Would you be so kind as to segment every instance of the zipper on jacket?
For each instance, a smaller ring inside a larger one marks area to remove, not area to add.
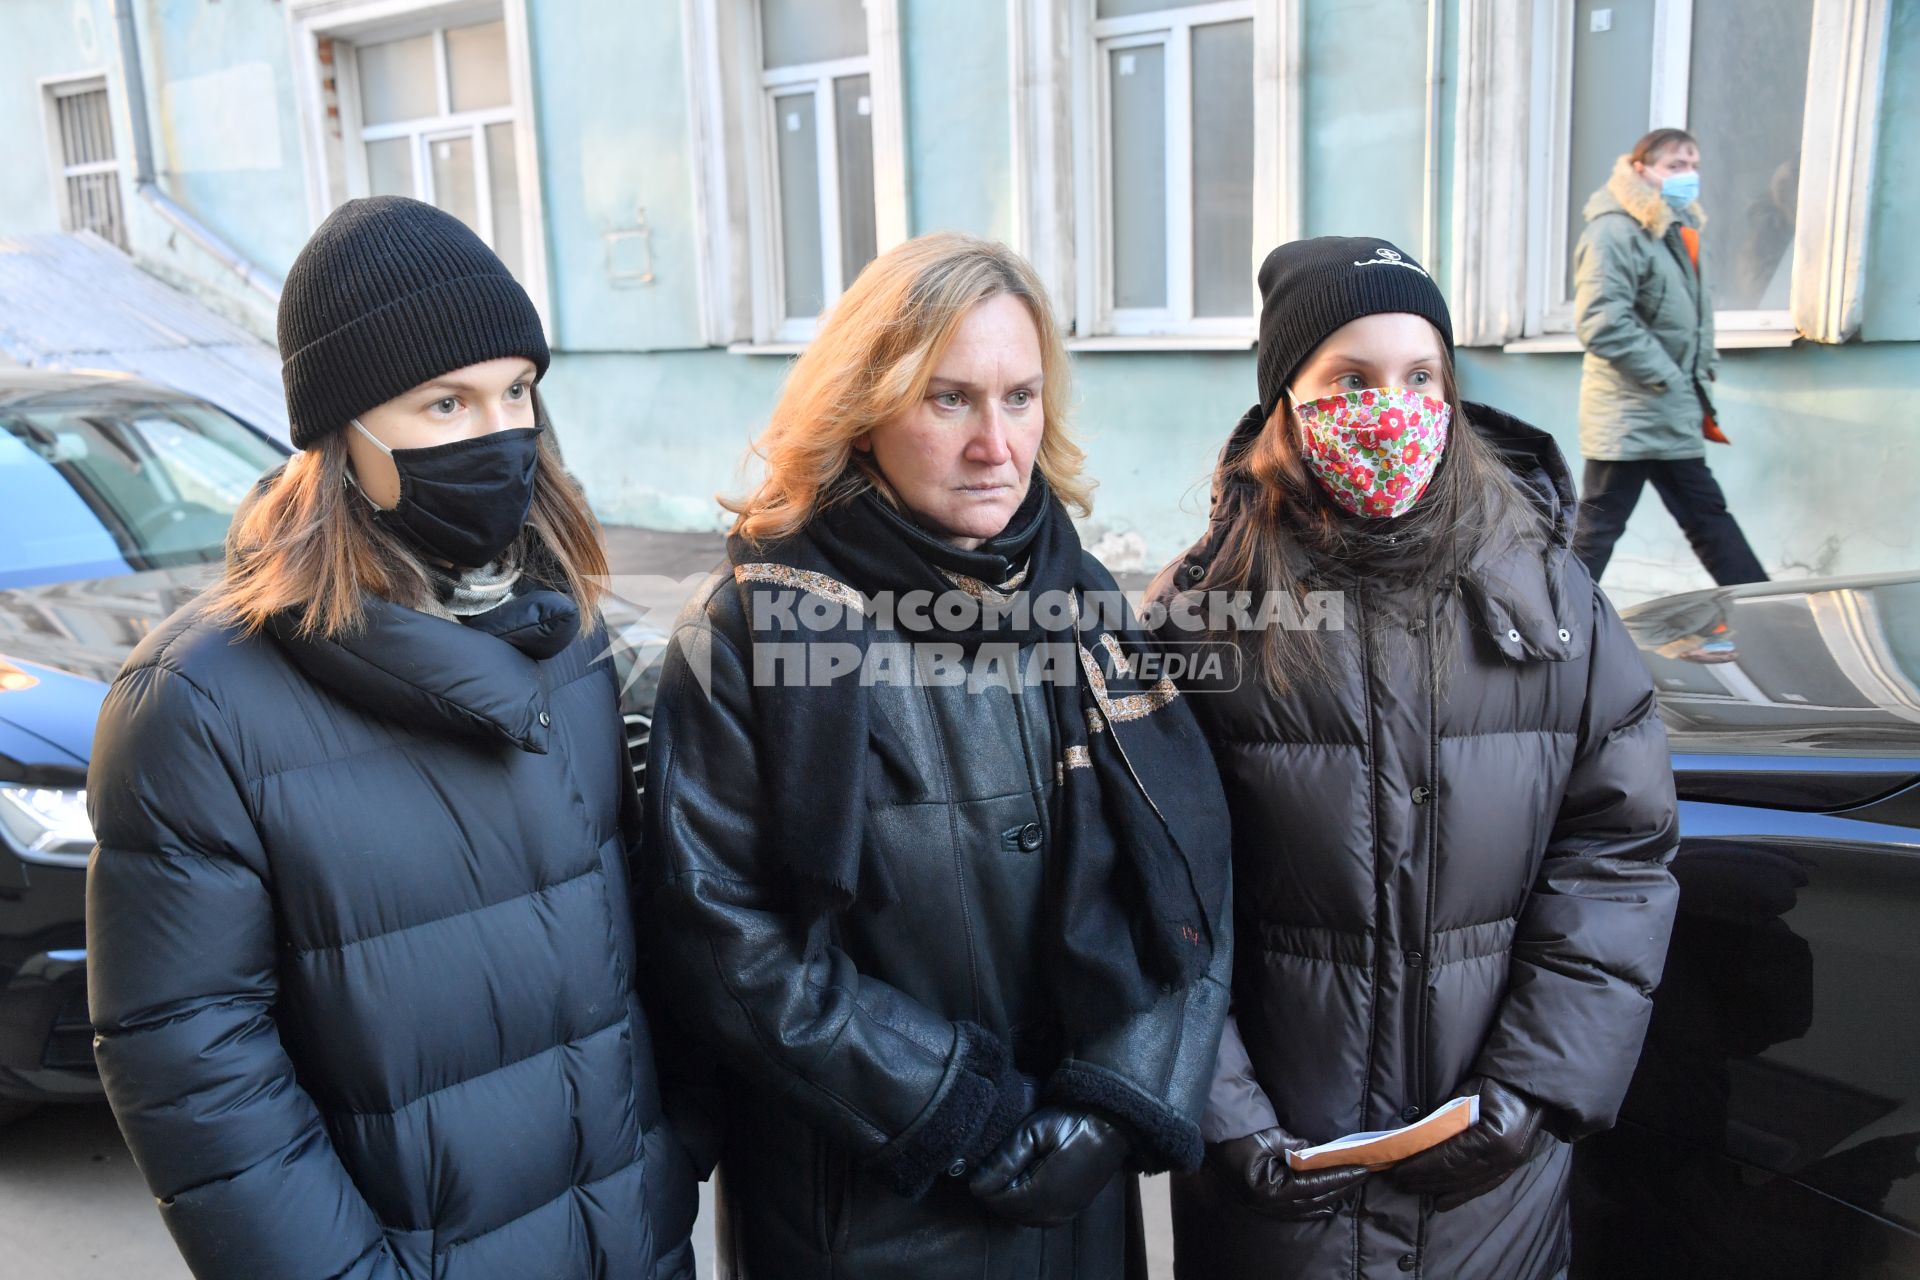
[[[1427,678],[1428,725],[1427,730],[1428,760],[1427,786],[1434,799],[1424,806],[1423,820],[1427,861],[1426,888],[1419,934],[1420,962],[1410,975],[1417,985],[1415,994],[1416,1026],[1414,1066],[1417,1103],[1424,1109],[1432,1095],[1430,1061],[1429,995],[1436,933],[1433,925],[1438,873],[1438,799],[1440,795],[1438,715],[1439,709],[1438,676],[1433,632],[1439,618],[1434,595],[1427,595],[1426,620],[1421,630]]]
[[[1368,1123],[1377,1070],[1381,982],[1381,948],[1385,933],[1382,918],[1385,897],[1381,881],[1380,808],[1374,680],[1369,622],[1364,605],[1364,592],[1355,589],[1353,597],[1366,718],[1366,747],[1372,854],[1371,874],[1375,898],[1373,918],[1374,952],[1370,965],[1369,1026],[1365,1075],[1361,1105],[1361,1125]]]

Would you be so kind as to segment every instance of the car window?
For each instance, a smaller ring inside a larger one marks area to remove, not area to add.
[[[235,419],[210,406],[189,402],[88,401],[65,395],[56,400],[0,407],[0,588],[121,574],[139,570],[219,561],[232,514],[260,474],[283,460],[280,451]]]

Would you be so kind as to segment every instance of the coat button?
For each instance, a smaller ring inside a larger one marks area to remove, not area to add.
[[[1410,950],[1405,953],[1405,961],[1408,966],[1416,969],[1422,966],[1424,959],[1422,953],[1416,950]]]
[[[948,1166],[946,1172],[948,1176],[957,1178],[963,1176],[967,1171],[967,1162],[963,1159],[957,1159]]]
[[[1416,805],[1423,805],[1431,798],[1432,790],[1423,784],[1412,789],[1411,798]]]
[[[1024,825],[1019,832],[1019,844],[1023,851],[1034,852],[1041,847],[1043,840],[1043,834],[1038,824],[1030,822]]]
[[[1521,639],[1521,635],[1517,629],[1509,629],[1507,636],[1510,642],[1518,643]]]
[[[1409,1253],[1401,1256],[1397,1264],[1399,1269],[1405,1272],[1412,1272],[1417,1265],[1416,1255]]]
[[[1198,582],[1204,575],[1204,567],[1196,562],[1185,566],[1185,574],[1189,581]]]
[[[1411,1123],[1419,1119],[1421,1115],[1421,1108],[1416,1105],[1410,1105],[1404,1107],[1401,1113],[1402,1118],[1406,1123]]]
[[[1569,630],[1562,628],[1557,631],[1558,639],[1563,643],[1570,642],[1571,636]]]
[[[541,711],[538,715],[538,723],[543,727],[549,727],[551,723],[549,713],[545,711]]]

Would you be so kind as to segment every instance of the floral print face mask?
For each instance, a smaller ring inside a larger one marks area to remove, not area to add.
[[[1410,509],[1428,486],[1448,441],[1450,405],[1415,389],[1400,387],[1352,391],[1297,406],[1294,412],[1303,429],[1303,454],[1308,467],[1337,504],[1353,515],[1378,518],[1398,517]]]

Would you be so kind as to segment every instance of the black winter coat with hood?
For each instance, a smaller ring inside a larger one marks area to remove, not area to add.
[[[1215,747],[1232,812],[1237,938],[1234,1023],[1219,1064],[1216,1097],[1239,1102],[1207,1117],[1214,1140],[1278,1124],[1312,1142],[1409,1123],[1449,1099],[1468,1076],[1492,1076],[1545,1104],[1548,1117],[1528,1163],[1496,1190],[1443,1214],[1376,1175],[1335,1216],[1289,1223],[1260,1217],[1224,1196],[1210,1173],[1180,1179],[1174,1197],[1178,1274],[1191,1280],[1289,1276],[1525,1280],[1555,1276],[1568,1262],[1566,1199],[1571,1139],[1611,1126],[1639,1054],[1678,896],[1667,865],[1676,843],[1675,803],[1665,736],[1649,678],[1622,623],[1569,550],[1576,500],[1552,438],[1491,409],[1468,405],[1468,413],[1548,519],[1545,535],[1473,567],[1457,590],[1418,595],[1391,611],[1367,588],[1347,594],[1344,631],[1331,632],[1333,678],[1277,698],[1251,678],[1236,692],[1190,698]],[[1155,587],[1160,596],[1214,553],[1211,533]],[[1442,681],[1426,673],[1450,652]]]
[[[116,681],[103,708],[88,786],[98,841],[87,886],[90,995],[102,1080],[128,1143],[191,1270],[208,1280],[527,1280],[531,1277],[689,1280],[696,1184],[686,1155],[663,1115],[647,1021],[638,1000],[627,852],[637,817],[604,632],[581,628],[566,597],[538,591],[464,625],[372,599],[365,629],[335,643],[263,633],[243,638],[189,606],[141,643]]]

